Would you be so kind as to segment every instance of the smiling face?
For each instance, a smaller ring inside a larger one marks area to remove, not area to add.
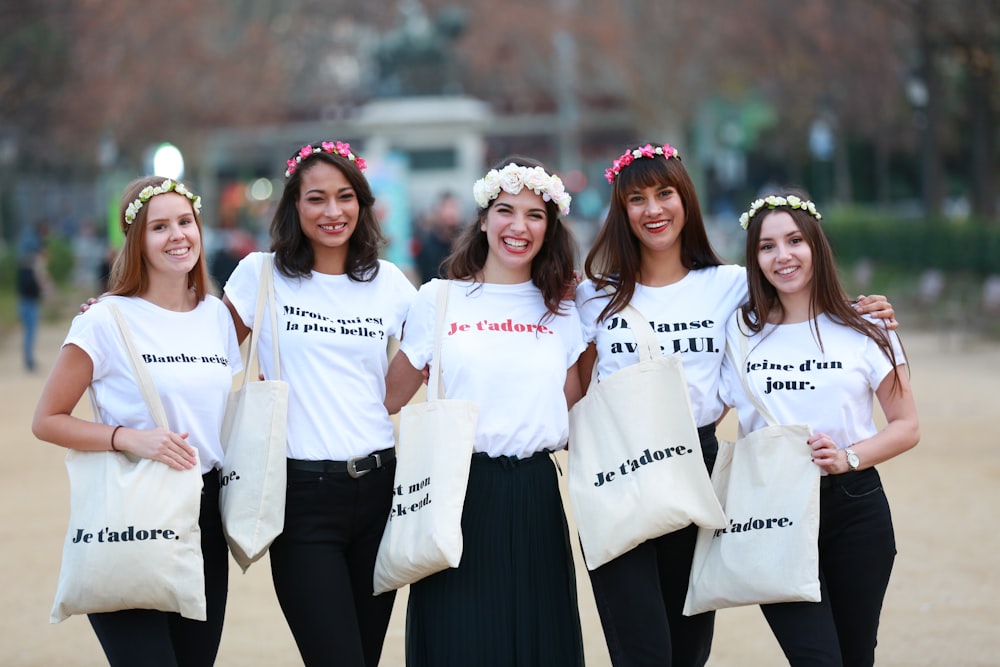
[[[359,204],[356,192],[344,174],[337,168],[325,162],[316,162],[302,173],[300,190],[296,206],[303,235],[309,240],[315,255],[314,270],[325,273],[343,273],[346,262],[349,241],[357,226],[359,213]]]
[[[655,185],[653,186],[634,188],[625,194],[625,206],[631,230],[639,241],[642,253],[674,253],[679,257],[681,249],[680,238],[686,220],[684,203],[675,186]]]
[[[812,250],[804,235],[790,214],[782,210],[777,210],[767,214],[761,223],[760,236],[757,248],[757,261],[764,278],[777,290],[779,298],[783,303],[792,298],[804,298],[808,301],[813,274],[813,263]]]
[[[143,242],[143,253],[151,280],[155,276],[182,277],[186,280],[189,273],[196,265],[201,253],[201,238],[190,199],[174,192],[153,196],[146,205],[148,209],[146,217]]]
[[[532,262],[541,249],[544,242],[547,225],[547,207],[542,197],[525,188],[515,195],[502,190],[487,211],[480,228],[487,234],[488,251],[483,271],[483,278],[487,283],[515,284],[531,280]]]

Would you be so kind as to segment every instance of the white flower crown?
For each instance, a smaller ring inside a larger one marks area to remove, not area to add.
[[[147,186],[140,191],[138,198],[131,202],[128,206],[125,213],[125,223],[130,226],[135,219],[142,206],[155,196],[173,191],[186,197],[192,201],[194,210],[199,213],[201,209],[201,198],[197,195],[187,189],[183,183],[172,181],[171,179],[167,179],[157,186]]]
[[[570,212],[571,195],[566,191],[563,183],[558,176],[548,174],[541,166],[526,167],[511,163],[499,170],[492,169],[482,178],[476,181],[473,187],[473,195],[478,207],[485,209],[493,199],[499,196],[501,190],[517,196],[525,186],[545,201],[552,201],[556,204],[561,215],[566,215]]]
[[[740,216],[739,220],[741,228],[746,230],[750,221],[758,211],[765,207],[765,206],[772,210],[780,206],[786,206],[793,209],[799,209],[804,210],[810,214],[818,220],[822,220],[822,216],[818,211],[814,203],[808,200],[803,201],[802,199],[794,195],[790,195],[787,197],[770,195],[764,198],[755,200],[751,205],[749,210],[745,212]]]

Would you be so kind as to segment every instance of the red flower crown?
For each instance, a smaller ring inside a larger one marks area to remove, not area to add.
[[[643,146],[625,151],[618,159],[614,160],[611,167],[605,170],[605,177],[609,183],[613,183],[614,179],[620,172],[625,167],[629,165],[637,159],[646,158],[654,158],[662,155],[665,159],[680,158],[678,150],[668,144],[653,147],[650,143]]]
[[[297,171],[299,163],[304,159],[315,153],[323,152],[340,155],[355,163],[360,170],[364,171],[367,167],[366,161],[352,152],[351,153],[350,144],[338,141],[324,141],[318,144],[311,144],[302,147],[295,156],[287,161],[287,168],[284,176],[288,178]]]

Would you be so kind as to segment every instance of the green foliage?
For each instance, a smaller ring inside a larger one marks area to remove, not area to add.
[[[948,273],[959,273],[984,276],[1000,272],[1000,227],[973,220],[905,219],[867,210],[842,209],[832,211],[823,217],[823,225],[839,262],[843,264],[852,264],[862,259],[868,259],[878,266],[918,272],[935,269]]]
[[[71,278],[75,259],[71,241],[62,237],[50,236],[46,243],[48,254],[47,269],[50,276],[57,286],[66,285]]]

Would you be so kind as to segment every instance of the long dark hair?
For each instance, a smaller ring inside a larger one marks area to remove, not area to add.
[[[610,207],[604,223],[598,233],[584,263],[584,272],[599,292],[609,285],[616,290],[598,319],[603,320],[621,311],[631,300],[634,294],[641,262],[641,243],[631,230],[626,204],[628,195],[635,190],[650,187],[674,187],[683,202],[685,214],[685,223],[680,235],[681,261],[684,267],[694,270],[723,264],[709,241],[694,185],[679,156],[668,159],[658,155],[656,157],[636,159],[618,173],[613,181]]]
[[[810,287],[809,313],[812,330],[822,351],[823,347],[815,316],[824,313],[837,322],[871,338],[892,364],[894,373],[893,390],[899,388],[899,374],[891,340],[887,330],[865,318],[855,311],[837,273],[832,249],[819,221],[805,209],[782,205],[758,211],[748,222],[745,252],[749,297],[748,302],[741,307],[741,318],[748,330],[757,333],[761,332],[774,314],[781,313],[782,307],[777,289],[764,276],[758,257],[762,224],[767,217],[776,211],[786,212],[791,216],[811,251],[813,272]],[[789,193],[805,201],[809,198],[804,193],[798,191]]]
[[[329,164],[342,172],[358,198],[359,208],[357,224],[348,242],[346,265],[346,274],[350,279],[361,282],[369,282],[377,276],[379,268],[379,252],[385,242],[374,208],[375,200],[367,180],[355,162],[337,153],[324,152],[319,143],[313,145],[313,152],[301,160],[293,173],[287,178],[283,192],[271,223],[271,249],[275,254],[275,265],[280,272],[289,277],[308,277],[311,273],[315,260],[313,248],[308,238],[302,232],[301,223],[296,206],[301,190],[302,174],[320,162]],[[299,155],[299,149],[291,157]]]
[[[542,293],[548,317],[561,314],[560,304],[566,296],[568,287],[573,281],[576,253],[576,245],[569,230],[561,219],[558,207],[553,201],[546,201],[545,205],[546,213],[546,227],[543,243],[531,266],[531,281]],[[448,278],[458,280],[474,280],[485,265],[489,249],[487,234],[481,229],[488,212],[497,199],[492,199],[485,208],[479,208],[475,224],[466,226],[455,241],[454,249],[446,261],[448,268]],[[499,161],[493,168],[498,170],[511,163],[526,167],[544,167],[540,162],[527,157],[515,155]]]

